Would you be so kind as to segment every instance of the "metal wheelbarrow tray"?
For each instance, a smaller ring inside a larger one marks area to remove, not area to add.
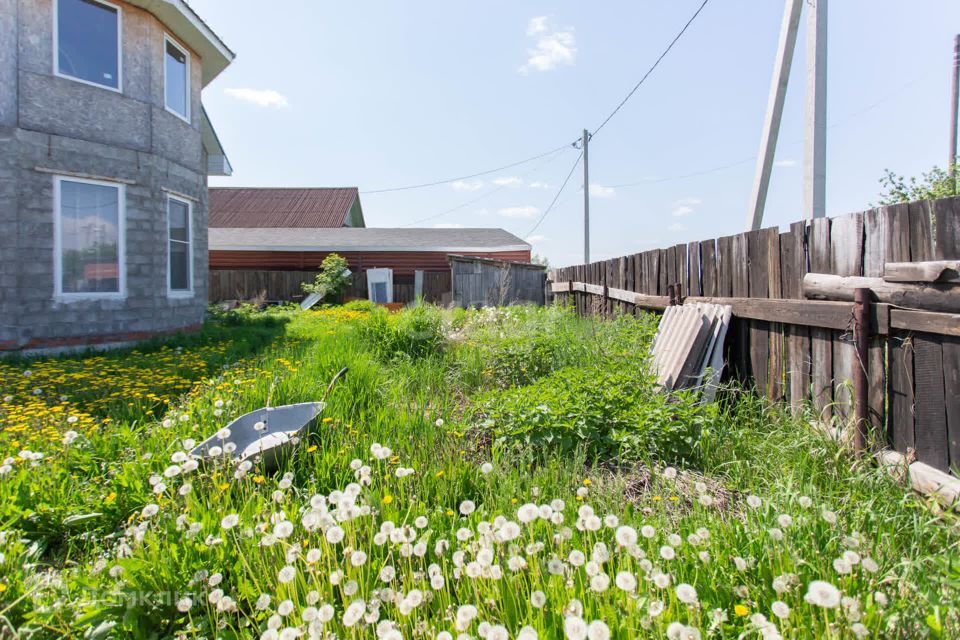
[[[216,433],[199,444],[191,451],[191,455],[202,460],[224,459],[238,465],[248,460],[253,463],[262,463],[265,467],[272,468],[278,464],[280,459],[291,453],[298,443],[310,433],[311,428],[326,406],[326,398],[337,381],[348,370],[344,368],[335,375],[328,386],[322,400],[272,407],[264,407],[239,416]]]

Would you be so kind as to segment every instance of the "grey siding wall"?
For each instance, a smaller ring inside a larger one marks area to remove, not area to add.
[[[207,186],[200,128],[201,61],[191,52],[191,120],[190,124],[165,110],[163,76],[165,27],[149,13],[119,2],[122,12],[122,93],[55,76],[53,72],[53,0],[0,0],[0,151],[0,349],[58,340],[170,331],[199,324],[203,319],[207,297]],[[125,188],[126,295],[124,299],[63,301],[54,299],[53,271],[54,215],[53,206],[54,174],[78,174],[124,182]],[[192,199],[193,297],[168,297],[166,194],[171,191]]]

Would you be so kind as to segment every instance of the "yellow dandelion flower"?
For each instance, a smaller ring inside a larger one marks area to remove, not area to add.
[[[329,423],[333,421],[333,418],[331,417],[324,417],[322,421],[322,422],[327,423]]]
[[[592,481],[588,478],[583,480],[583,485],[586,486],[590,486],[592,483]]]
[[[386,495],[382,498],[382,502],[384,505],[388,505],[392,503],[394,499],[392,495]]]
[[[307,453],[311,453],[317,450],[318,449],[317,445],[312,445],[306,449]]]
[[[739,617],[746,617],[749,613],[749,608],[742,604],[737,604],[734,608],[735,614]]]
[[[445,473],[442,469],[441,471],[438,471],[435,475],[436,478],[439,478],[445,475]]]

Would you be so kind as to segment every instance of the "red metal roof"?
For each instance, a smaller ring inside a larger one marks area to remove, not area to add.
[[[218,228],[334,228],[343,227],[351,206],[358,195],[357,187],[343,188],[209,188],[209,227]]]

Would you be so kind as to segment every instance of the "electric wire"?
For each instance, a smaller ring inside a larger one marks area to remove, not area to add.
[[[524,238],[530,237],[538,228],[553,208],[583,157],[582,151],[577,158],[550,204],[532,228],[525,234]]]
[[[371,190],[359,191],[364,195],[403,191],[436,186],[474,178],[484,176],[528,163],[560,152],[570,147],[566,144],[561,146],[529,158],[499,167],[467,175],[424,183],[395,187]]]

